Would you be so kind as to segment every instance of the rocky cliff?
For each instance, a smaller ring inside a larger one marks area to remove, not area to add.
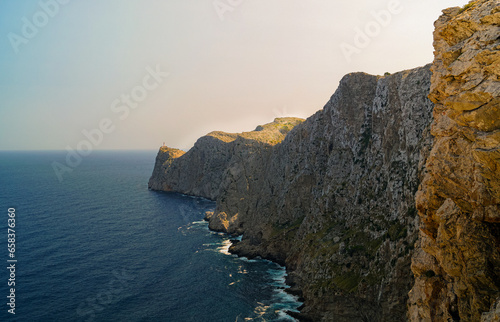
[[[301,315],[314,320],[335,321],[377,320],[400,321],[406,318],[407,294],[413,284],[410,262],[413,246],[417,237],[418,218],[413,204],[425,160],[431,145],[429,130],[433,105],[428,99],[431,74],[427,66],[384,77],[355,73],[344,77],[335,93],[324,108],[291,130],[283,141],[274,145],[254,139],[241,138],[240,144],[231,140],[232,148],[220,147],[214,149],[212,136],[200,139],[192,150],[176,159],[160,151],[150,186],[211,197],[218,201],[215,212],[209,216],[211,229],[243,235],[241,242],[234,245],[232,251],[245,256],[261,256],[286,264],[293,290],[304,297],[306,303]]]
[[[232,252],[249,257],[260,256],[286,264],[292,291],[304,297],[305,304],[299,317],[316,321],[452,321],[499,321],[500,310],[500,0],[480,0],[469,3],[466,7],[446,9],[434,26],[435,61],[431,65],[382,77],[358,73],[346,75],[325,107],[303,122],[295,119],[279,119],[254,131],[240,134],[212,133],[200,139],[188,153],[163,147],[158,154],[149,188],[203,196],[217,201],[215,212],[207,215],[210,228],[244,237],[230,248]]]
[[[258,127],[253,131],[236,134],[214,131],[200,138],[190,150],[186,153],[180,150],[167,147],[161,147],[157,156],[153,173],[148,184],[150,190],[175,191],[207,198],[214,201],[219,194],[219,188],[226,173],[232,164],[239,163],[246,158],[250,157],[254,159],[265,153],[272,146],[282,141],[287,133],[296,125],[304,120],[299,118],[277,118],[271,123]]]
[[[352,321],[371,320],[400,321],[405,318],[407,293],[413,283],[410,268],[410,259],[416,236],[417,223],[414,200],[425,158],[430,148],[429,124],[431,119],[432,104],[427,98],[431,75],[429,66],[384,77],[378,77],[360,73],[350,74],[343,78],[336,92],[323,109],[292,130],[282,143],[274,147],[266,162],[254,169],[245,194],[241,190],[243,178],[236,177],[226,178],[221,188],[215,213],[210,221],[210,226],[218,226],[219,218],[238,217],[230,233],[243,233],[242,241],[231,249],[240,255],[253,256],[260,255],[286,264],[290,274],[289,282],[305,297],[304,315],[314,320],[337,321]],[[242,163],[241,168],[250,166]]]
[[[430,98],[435,104],[432,134],[435,138],[434,146],[426,164],[426,175],[416,197],[418,213],[421,219],[420,236],[412,266],[416,281],[410,295],[409,315],[413,321],[480,321],[483,312],[492,311],[483,315],[483,320],[494,321],[494,306],[500,297],[500,69],[500,1],[483,0],[471,2],[466,8],[448,8],[435,24],[434,42],[435,58],[432,68],[433,74]],[[497,305],[496,322],[500,318]]]

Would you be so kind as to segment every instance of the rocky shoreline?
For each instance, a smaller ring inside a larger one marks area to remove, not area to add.
[[[279,118],[250,132],[234,133],[213,132],[199,139],[191,150],[186,152],[165,147],[160,149],[149,185],[149,189],[181,192],[216,200],[216,210],[206,216],[211,230],[242,236],[242,241],[232,244],[230,251],[240,256],[265,258],[286,266],[291,292],[304,298],[304,305],[297,317],[303,321],[477,321],[494,321],[500,298],[500,200],[499,113],[500,78],[500,0],[473,1],[467,7],[447,9],[437,23],[434,35],[435,59],[431,65],[382,76],[354,73],[346,75],[324,108],[305,120],[294,118]]]
[[[302,318],[316,320],[333,317],[338,320],[361,319],[359,307],[366,307],[371,316],[392,316],[395,322],[405,316],[407,293],[411,287],[411,246],[417,238],[417,220],[414,209],[414,198],[425,159],[432,142],[429,132],[432,104],[427,98],[430,85],[430,65],[384,77],[357,73],[346,75],[325,108],[306,120],[277,119],[272,123],[257,127],[255,133],[218,135],[232,140],[214,140],[212,134],[200,139],[192,150],[178,157],[173,157],[168,149],[160,150],[158,158],[165,168],[151,177],[150,188],[160,181],[171,190],[188,193],[214,182],[217,191],[208,191],[205,196],[216,195],[216,209],[209,217],[209,229],[235,235],[243,235],[242,241],[231,247],[231,252],[241,256],[269,259],[287,267],[289,284],[294,292],[305,299]],[[224,155],[224,168],[192,178],[186,165],[202,169]],[[343,282],[345,274],[351,278]]]
[[[285,311],[285,313],[301,322],[309,322],[313,321],[309,316],[299,313],[305,308],[303,295],[301,289],[297,287],[297,285],[290,276],[290,270],[286,266],[285,261],[275,258],[266,258],[257,253],[249,253],[238,251],[237,244],[241,241],[237,239],[231,239],[231,245],[228,250],[228,252],[237,256],[246,258],[250,260],[253,259],[263,259],[271,261],[285,268],[287,273],[285,280],[285,284],[290,287],[283,290],[289,294],[297,297],[299,302],[302,302],[302,305],[298,307],[299,312],[292,311]],[[232,238],[237,237],[241,237],[241,235],[230,234],[223,230],[213,230],[209,228],[211,231],[223,233]],[[210,219],[213,215],[213,211],[206,211],[204,218],[205,221],[210,222]]]

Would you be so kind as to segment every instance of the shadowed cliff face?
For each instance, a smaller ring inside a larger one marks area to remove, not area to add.
[[[292,291],[306,298],[302,316],[317,321],[402,321],[408,317],[413,321],[499,321],[500,314],[500,0],[478,0],[463,8],[448,8],[435,24],[435,59],[432,65],[432,79],[429,66],[380,77],[359,73],[346,75],[325,107],[302,123],[296,119],[278,119],[251,132],[240,134],[213,133],[201,138],[188,153],[164,147],[160,150],[149,185],[151,189],[174,191],[206,197],[217,201],[216,212],[206,215],[211,229],[244,236],[242,241],[233,245],[230,251],[249,257],[261,256],[287,265]]]
[[[299,118],[277,118],[271,123],[259,127],[254,131],[235,134],[215,131],[208,134],[197,141],[192,149],[187,152],[167,147],[163,147],[159,150],[153,172],[148,184],[149,190],[174,191],[215,200],[219,194],[219,188],[230,165],[241,162],[246,157],[255,157],[264,153],[272,146],[283,140],[286,134],[296,125],[304,120]]]
[[[209,221],[210,228],[234,234],[243,234],[242,241],[231,248],[233,252],[250,257],[261,256],[286,264],[290,275],[288,281],[296,292],[305,297],[304,315],[315,320],[334,321],[400,321],[405,319],[407,296],[413,282],[410,266],[410,259],[417,234],[418,219],[414,205],[414,197],[425,160],[431,145],[429,126],[433,104],[427,99],[431,75],[427,66],[385,77],[357,73],[344,76],[336,92],[323,109],[292,129],[280,144],[272,135],[285,132],[280,130],[269,136],[270,125],[266,125],[251,133],[261,133],[266,139],[217,132],[219,136],[233,139],[221,140],[209,135],[199,140],[193,149],[177,158],[169,148],[159,152],[149,187],[205,196],[217,200],[217,206]]]
[[[430,97],[436,104],[432,129],[435,141],[426,165],[427,173],[416,198],[418,212],[422,221],[420,237],[412,265],[417,280],[410,294],[410,318],[414,321],[480,321],[482,313],[490,310],[491,306],[500,298],[500,77],[500,1],[476,1],[466,11],[455,8],[447,9],[435,24],[436,29],[434,35],[435,58],[432,68],[433,73]],[[499,321],[498,304],[496,320],[493,313],[483,315],[485,321]]]
[[[221,186],[215,213],[210,220],[210,228],[243,235],[242,241],[234,245],[231,250],[238,254],[251,257],[259,255],[286,264],[289,271],[289,281],[305,299],[303,314],[316,320],[335,321],[400,321],[405,319],[407,294],[413,283],[410,262],[418,222],[414,205],[414,195],[417,189],[425,158],[431,146],[429,127],[433,104],[427,99],[431,75],[428,66],[383,77],[378,77],[360,73],[350,74],[343,78],[337,91],[323,109],[296,127],[257,164],[251,160],[232,166]]]
[[[172,182],[172,178],[167,179],[167,171],[171,166],[174,159],[176,159],[185,154],[184,151],[163,146],[160,149],[158,153],[155,161],[155,165],[152,176],[149,181],[148,186],[150,189],[155,190],[171,191],[175,189],[177,184],[176,182]]]

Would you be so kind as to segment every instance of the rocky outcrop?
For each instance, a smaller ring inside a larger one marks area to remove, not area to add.
[[[248,257],[261,256],[286,264],[293,291],[305,298],[303,316],[320,321],[400,321],[406,318],[407,294],[413,283],[410,265],[414,242],[417,238],[418,219],[414,205],[414,197],[432,140],[428,131],[433,105],[428,98],[431,74],[428,66],[383,77],[357,73],[346,75],[341,81],[338,89],[324,108],[291,130],[283,141],[275,145],[240,139],[241,145],[231,142],[232,148],[227,150],[225,143],[218,143],[217,153],[212,153],[215,141],[210,138],[197,142],[194,148],[153,175],[152,181],[167,182],[168,189],[197,195],[199,190],[218,201],[215,212],[207,216],[212,229],[244,236],[230,250]],[[193,168],[203,169],[180,186]]]
[[[198,139],[193,148],[186,153],[180,150],[167,147],[161,147],[156,158],[154,170],[148,184],[149,189],[165,191],[176,191],[186,194],[199,196],[213,200],[219,195],[219,188],[230,165],[241,162],[245,158],[257,158],[272,146],[282,141],[287,133],[296,125],[304,120],[299,118],[277,118],[271,123],[257,127],[255,131],[236,134],[216,131]]]
[[[289,271],[289,280],[306,300],[303,314],[315,320],[334,321],[400,321],[405,318],[407,294],[413,282],[410,270],[410,260],[414,243],[416,239],[417,223],[414,200],[425,158],[430,148],[429,126],[433,104],[427,99],[431,76],[428,66],[384,77],[380,77],[359,73],[349,74],[343,78],[336,92],[323,109],[292,130],[282,143],[273,148],[268,158],[251,172],[251,178],[243,176],[226,177],[221,187],[216,209],[210,223],[222,218],[237,216],[239,225],[229,233],[243,233],[242,241],[232,246],[232,251],[245,256],[261,256],[285,263]],[[246,169],[250,164],[244,163],[237,166]],[[243,192],[243,181],[247,186]]]
[[[167,175],[167,171],[170,167],[174,159],[176,159],[185,154],[185,152],[181,150],[171,148],[164,146],[162,146],[159,151],[156,158],[152,176],[149,181],[148,185],[149,189],[155,190],[170,191],[177,189],[177,184],[172,182],[172,178]]]
[[[435,24],[434,42],[435,58],[432,68],[433,74],[430,98],[435,104],[432,132],[435,139],[431,154],[426,163],[427,173],[417,194],[416,203],[421,222],[420,237],[412,264],[412,269],[417,279],[410,295],[409,313],[412,321],[480,321],[483,314],[483,321],[498,321],[498,302],[500,298],[500,63],[500,1],[481,0],[472,2],[465,9],[455,8],[447,9]]]
[[[325,107],[302,123],[296,119],[278,119],[251,132],[236,134],[214,132],[200,139],[188,153],[164,147],[160,150],[149,187],[153,189],[180,192],[217,200],[216,210],[206,216],[211,229],[244,236],[230,248],[232,252],[249,257],[261,256],[287,265],[292,292],[302,295],[306,303],[299,316],[316,321],[447,321],[498,321],[500,302],[500,0],[480,0],[469,3],[466,7],[446,9],[435,25],[435,59],[431,67],[427,66],[382,77],[358,73],[346,75]]]

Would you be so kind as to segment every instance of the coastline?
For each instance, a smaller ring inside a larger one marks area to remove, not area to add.
[[[237,235],[218,230],[212,229],[208,226],[209,218],[205,215],[204,221],[207,223],[207,229],[212,232],[224,236],[228,239],[223,244],[223,246],[218,248],[218,251],[226,255],[232,255],[242,260],[251,261],[259,261],[257,260],[267,261],[277,265],[283,271],[282,280],[274,285],[275,290],[278,292],[283,292],[292,297],[295,302],[299,304],[296,309],[290,309],[278,310],[282,313],[300,322],[308,322],[312,321],[311,319],[301,313],[301,310],[305,307],[301,289],[294,287],[296,285],[290,275],[291,272],[284,262],[277,260],[274,258],[265,258],[258,254],[251,254],[241,253],[234,250],[234,246],[240,242],[243,236],[242,234]]]
[[[262,257],[261,254],[256,251],[251,253],[240,250],[236,250],[235,247],[241,240],[232,240],[232,244],[228,248],[229,253],[233,254],[241,258],[248,258],[249,260],[258,259],[266,260],[274,263],[285,269],[286,273],[284,283],[287,286],[282,290],[292,296],[294,296],[301,305],[297,307],[296,311],[286,311],[285,313],[301,322],[310,322],[314,320],[307,315],[302,313],[302,311],[306,306],[305,301],[302,290],[298,286],[293,277],[293,270],[286,265],[285,261],[277,257],[270,256],[266,257]],[[239,236],[241,239],[242,235]],[[230,236],[230,234],[226,234]]]
[[[323,108],[303,122],[296,119],[279,118],[250,132],[229,135],[232,141],[220,139],[221,135],[212,133],[200,138],[191,150],[179,156],[169,149],[159,149],[149,188],[213,197],[217,200],[214,213],[206,213],[210,229],[233,236],[243,235],[242,241],[232,245],[229,252],[250,258],[260,257],[286,266],[291,291],[304,299],[300,318],[318,320],[335,318],[340,321],[360,320],[369,315],[375,321],[390,316],[390,321],[399,321],[406,316],[407,295],[413,282],[410,273],[412,246],[417,236],[414,206],[414,196],[431,142],[428,125],[432,116],[432,103],[427,99],[431,77],[430,65],[385,76],[356,73],[346,75],[333,95]]]
[[[183,192],[216,198],[216,209],[205,216],[211,230],[244,237],[230,245],[228,252],[249,258],[263,258],[286,266],[290,290],[304,297],[300,320],[345,321],[458,320],[479,321],[482,315],[491,315],[500,302],[497,268],[500,264],[498,241],[499,204],[498,119],[498,27],[500,16],[498,1],[478,0],[466,6],[446,9],[434,25],[434,61],[424,66],[381,76],[357,72],[344,75],[335,92],[323,108],[305,120],[279,118],[250,132],[232,133],[212,132],[200,138],[189,152],[181,154],[170,148],[160,148],[149,186],[162,190]]]

